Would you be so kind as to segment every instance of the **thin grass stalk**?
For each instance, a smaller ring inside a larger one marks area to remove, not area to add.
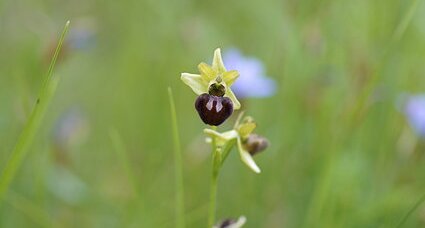
[[[0,176],[0,204],[8,190],[10,185],[23,161],[27,153],[42,122],[48,106],[54,95],[60,78],[58,77],[53,77],[53,71],[59,54],[69,28],[70,21],[67,21],[62,32],[53,57],[49,66],[48,71],[37,98],[36,103],[22,132]]]
[[[184,192],[183,166],[180,139],[178,128],[177,119],[176,109],[175,105],[172,91],[169,86],[168,90],[170,106],[170,111],[172,124],[172,128],[174,147],[175,174],[176,196],[175,202],[176,216],[176,227],[181,228],[185,227]]]

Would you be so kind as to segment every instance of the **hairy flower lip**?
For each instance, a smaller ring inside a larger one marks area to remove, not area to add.
[[[204,93],[199,96],[196,100],[195,104],[195,108],[197,111],[201,119],[204,123],[209,125],[216,126],[221,125],[233,112],[233,104],[230,98],[226,97],[217,96]]]

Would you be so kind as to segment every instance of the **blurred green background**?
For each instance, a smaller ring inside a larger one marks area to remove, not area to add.
[[[258,176],[245,167],[234,150],[226,162],[220,176],[218,194],[218,218],[246,216],[248,221],[245,227],[396,227],[425,192],[425,143],[414,134],[403,115],[397,108],[397,101],[401,93],[417,93],[425,91],[425,6],[422,1],[382,0],[372,1],[314,0],[254,1],[156,1],[73,1],[1,0],[0,5],[0,169],[4,167],[34,105],[58,37],[66,21],[71,20],[70,34],[55,70],[55,77],[62,77],[56,93],[33,143],[5,199],[0,204],[0,227],[174,227],[174,198],[175,194],[172,132],[167,91],[168,85],[173,89],[183,152],[187,227],[206,227],[210,171],[210,146],[204,143],[203,125],[193,106],[196,96],[179,78],[181,72],[197,73],[197,63],[210,62],[215,48],[239,48],[244,54],[260,58],[277,85],[277,94],[267,99],[244,99],[242,108],[258,122],[257,132],[267,137],[272,144],[265,152],[255,157],[263,172]],[[418,205],[403,227],[425,227],[425,205]],[[130,179],[121,152],[116,151],[109,133],[114,128],[122,139],[130,166]],[[234,115],[220,130],[228,130],[234,121]],[[81,31],[84,43],[80,46],[76,37]]]

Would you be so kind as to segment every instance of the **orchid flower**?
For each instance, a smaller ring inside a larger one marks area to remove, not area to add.
[[[266,148],[269,142],[264,138],[252,133],[256,127],[256,123],[254,121],[251,117],[245,117],[242,123],[236,122],[234,129],[221,133],[211,129],[204,129],[204,133],[208,134],[210,137],[214,138],[217,146],[221,155],[221,163],[225,160],[232,147],[236,142],[239,153],[241,159],[250,169],[256,173],[260,173],[261,171],[257,165],[252,157],[255,154]],[[254,135],[259,140],[248,140]],[[259,146],[251,146],[254,144],[261,145]],[[240,119],[242,115],[238,118]]]

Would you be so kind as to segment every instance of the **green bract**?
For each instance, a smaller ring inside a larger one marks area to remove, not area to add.
[[[198,65],[199,74],[181,73],[181,80],[187,85],[198,95],[204,94],[209,92],[209,89],[212,84],[219,84],[224,86],[225,90],[224,97],[228,97],[232,100],[233,104],[233,108],[236,110],[240,108],[240,103],[230,88],[235,81],[239,75],[238,71],[234,70],[227,71],[222,61],[221,52],[219,48],[217,48],[214,53],[213,61],[211,66],[203,62]]]
[[[241,160],[252,170],[257,173],[261,172],[260,168],[257,165],[249,152],[244,149],[243,144],[244,140],[252,133],[256,126],[255,123],[251,117],[245,117],[243,122],[240,124],[237,122],[233,130],[228,131],[221,133],[211,129],[204,129],[204,132],[215,139],[216,144],[221,150],[219,151],[221,156],[222,162],[226,158],[229,151],[232,147],[232,145],[236,142],[240,156]]]

